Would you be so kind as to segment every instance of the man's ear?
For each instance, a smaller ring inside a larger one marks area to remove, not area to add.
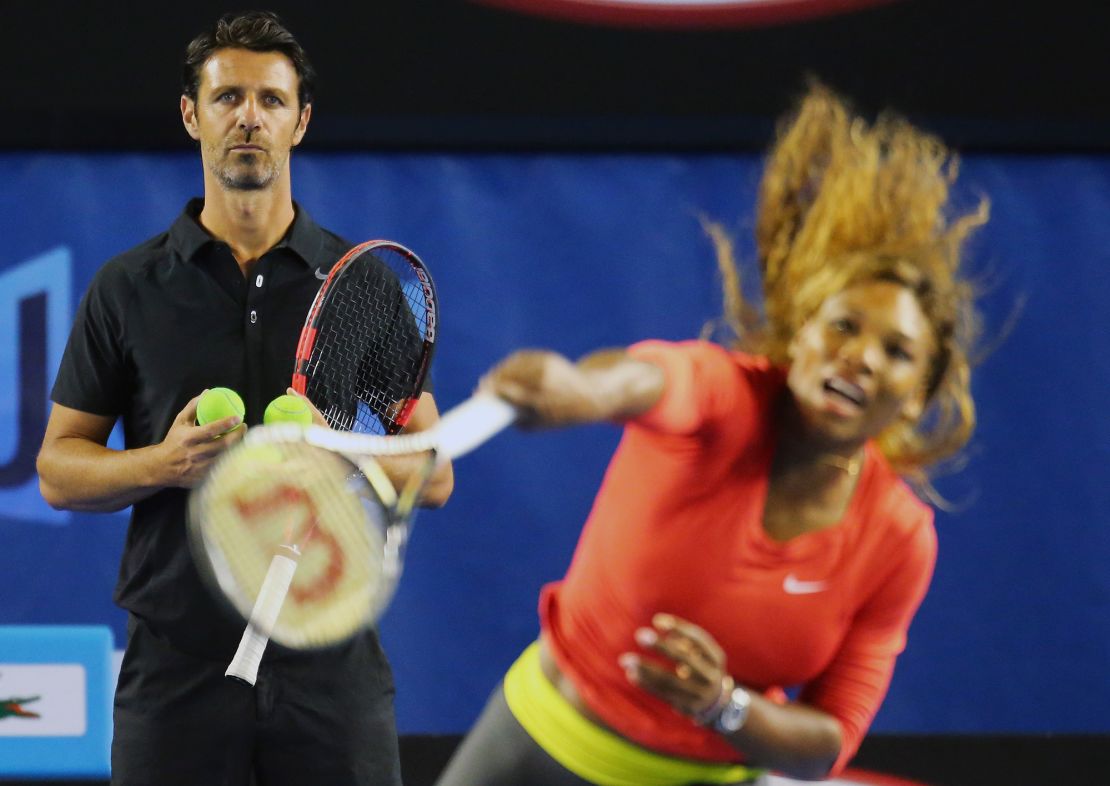
[[[196,115],[196,106],[194,100],[185,95],[181,95],[180,107],[183,124],[190,137],[195,140],[199,140],[199,132],[198,121]]]
[[[304,137],[311,115],[312,105],[310,102],[301,110],[300,119],[293,138],[293,146],[298,145]]]

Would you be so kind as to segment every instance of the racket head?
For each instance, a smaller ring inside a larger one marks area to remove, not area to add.
[[[378,619],[392,597],[400,571],[404,534],[368,476],[375,476],[342,455],[306,443],[300,426],[254,427],[244,440],[221,456],[202,485],[190,495],[188,519],[190,545],[202,577],[233,606],[245,621],[249,619],[275,554],[294,557],[296,569],[275,621],[261,632],[284,646],[300,649],[325,647],[345,640]],[[372,459],[360,459],[360,464],[375,467]]]
[[[410,249],[389,240],[371,240],[355,246],[334,265],[309,310],[298,344],[292,387],[310,398],[333,428],[372,434],[395,434],[406,424],[424,386],[434,348],[439,315],[434,283],[422,261]]]

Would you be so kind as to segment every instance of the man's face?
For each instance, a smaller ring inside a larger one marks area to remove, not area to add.
[[[289,152],[302,139],[311,113],[311,105],[300,109],[298,99],[299,80],[291,61],[280,52],[258,52],[237,48],[218,49],[202,66],[196,102],[183,95],[181,102],[182,119],[190,135],[199,142],[205,167],[223,187],[232,190],[264,190],[288,172]]]

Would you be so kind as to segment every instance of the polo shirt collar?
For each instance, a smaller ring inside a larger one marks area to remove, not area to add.
[[[277,247],[286,246],[304,261],[306,265],[313,266],[320,255],[325,239],[324,232],[314,221],[308,213],[294,201],[295,219],[290,229]]]
[[[171,246],[186,260],[193,260],[201,249],[215,240],[200,226],[198,218],[204,203],[203,198],[194,198],[189,201],[169,230],[169,238]]]
[[[171,245],[187,260],[193,260],[204,246],[217,241],[199,224],[199,216],[204,204],[203,198],[194,198],[189,201],[170,229],[169,233]],[[295,217],[292,226],[283,238],[274,248],[287,248],[294,252],[306,265],[313,266],[312,260],[318,256],[325,239],[323,230],[316,224],[307,211],[294,202]]]

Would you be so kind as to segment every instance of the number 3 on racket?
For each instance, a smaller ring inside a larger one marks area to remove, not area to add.
[[[477,395],[444,415],[431,430],[410,435],[377,436],[287,425],[256,428],[218,461],[205,481],[190,497],[189,513],[190,540],[202,572],[250,623],[227,675],[252,684],[269,637],[292,648],[315,648],[342,641],[375,621],[386,608],[400,576],[410,516],[421,489],[438,461],[462,456],[515,420],[515,408],[489,395]],[[427,454],[417,473],[396,493],[373,456]]]

